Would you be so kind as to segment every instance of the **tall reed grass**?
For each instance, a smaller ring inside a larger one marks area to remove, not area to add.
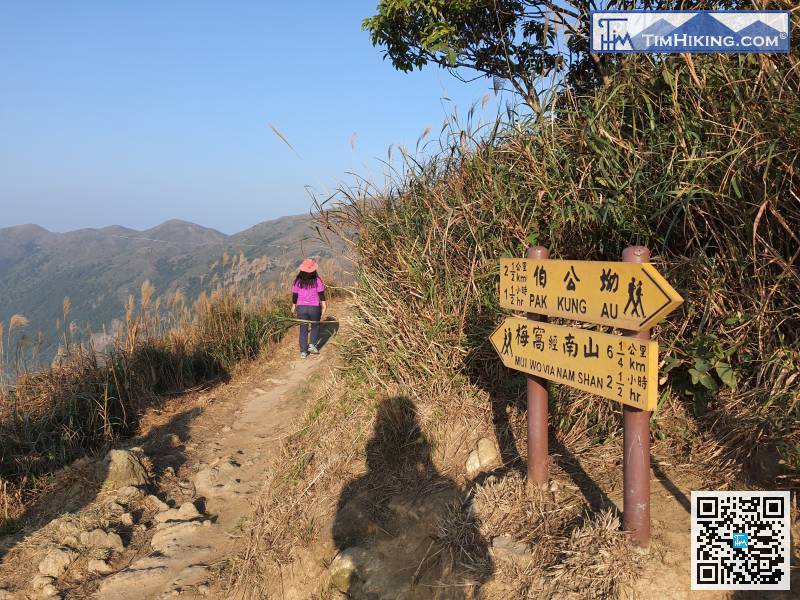
[[[522,379],[503,369],[487,338],[503,315],[497,300],[498,257],[522,256],[526,244],[545,244],[554,258],[617,260],[626,245],[643,244],[652,249],[654,262],[685,298],[684,308],[654,330],[662,345],[662,391],[653,434],[697,455],[702,441],[704,453],[750,465],[754,477],[800,482],[800,123],[800,51],[796,45],[790,55],[626,57],[609,85],[590,93],[564,92],[543,115],[474,126],[474,109],[464,124],[446,127],[437,147],[427,146],[425,159],[408,158],[384,191],[367,184],[340,190],[336,196],[318,203],[320,225],[342,231],[354,230],[358,259],[356,299],[360,331],[347,355],[363,372],[399,383],[422,404],[440,403],[442,415],[460,415],[465,397],[522,398]],[[557,386],[552,407],[559,436],[601,441],[619,434],[618,406]],[[793,36],[798,37],[797,15],[793,16]]]
[[[25,349],[18,332],[28,323],[20,314],[10,319],[4,345],[0,347],[0,363],[8,363],[17,378],[0,389],[0,479],[3,483],[5,515],[10,520],[24,509],[27,499],[37,491],[37,479],[91,451],[101,449],[134,432],[143,410],[166,396],[225,379],[237,363],[255,358],[290,327],[288,295],[256,284],[214,289],[189,304],[180,290],[158,299],[150,282],[143,283],[138,299],[129,298],[121,326],[106,336],[104,350],[73,339],[74,326],[69,322],[69,301],[65,299],[61,348],[51,367],[41,370],[24,368],[28,362],[19,360]]]

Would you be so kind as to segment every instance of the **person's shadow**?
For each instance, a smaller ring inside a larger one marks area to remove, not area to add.
[[[351,566],[344,570],[332,568],[332,584],[351,598],[370,598],[397,597],[462,599],[478,597],[481,584],[491,576],[493,567],[487,544],[474,521],[469,499],[455,482],[439,473],[431,459],[431,445],[420,428],[414,403],[403,396],[384,399],[378,407],[373,434],[365,447],[367,472],[345,485],[339,499],[332,533],[339,561]]]
[[[328,342],[331,338],[335,336],[339,329],[339,322],[334,316],[329,316],[321,322],[320,325],[319,337],[317,345],[317,349],[322,349]]]

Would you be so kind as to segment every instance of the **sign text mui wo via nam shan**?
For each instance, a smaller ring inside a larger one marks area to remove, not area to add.
[[[567,327],[515,317],[507,317],[490,337],[491,341],[505,366],[648,411],[656,407],[658,348],[656,342],[635,340],[584,329]]]

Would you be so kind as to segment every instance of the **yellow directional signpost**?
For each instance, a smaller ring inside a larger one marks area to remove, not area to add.
[[[500,305],[505,308],[588,322],[635,331],[648,330],[682,303],[682,298],[649,263],[602,262],[559,260],[544,260],[500,258]]]
[[[507,317],[489,338],[505,366],[651,412],[657,404],[657,382],[658,346],[656,342],[639,340],[606,334],[584,329],[567,327],[515,317]]]
[[[528,477],[536,485],[547,483],[547,444],[548,395],[545,379],[623,403],[624,526],[635,545],[649,545],[650,517],[650,444],[649,418],[657,403],[658,344],[650,340],[650,329],[683,302],[682,298],[650,264],[648,248],[635,246],[624,249],[622,262],[604,262],[549,260],[547,248],[528,247],[528,258],[500,258],[500,306],[527,313],[529,318],[507,317],[489,337],[505,366],[528,374]],[[614,327],[629,331],[624,337],[590,330],[547,323],[546,316],[559,317]]]

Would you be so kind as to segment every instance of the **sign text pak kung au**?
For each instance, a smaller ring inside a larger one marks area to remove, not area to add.
[[[611,335],[590,330],[562,326],[516,317],[507,317],[489,337],[505,366],[648,411],[654,410],[657,402],[658,342]]]
[[[588,322],[636,331],[649,329],[684,301],[651,264],[641,263],[500,258],[500,305],[505,308]]]

